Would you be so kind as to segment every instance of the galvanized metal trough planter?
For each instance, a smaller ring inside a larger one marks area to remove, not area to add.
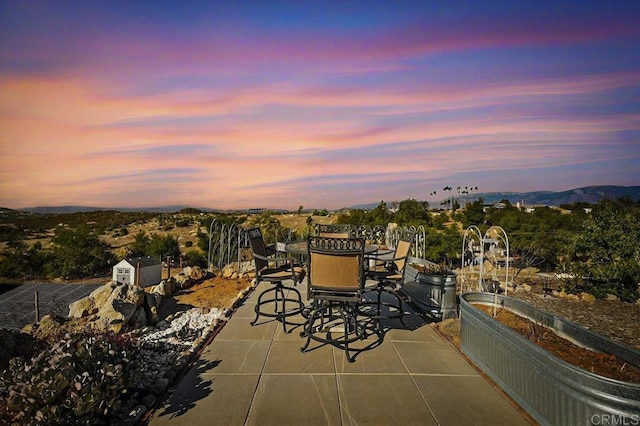
[[[418,258],[409,257],[406,262],[404,280],[402,291],[420,311],[441,319],[457,318],[458,310],[458,306],[456,292],[457,278],[454,272],[446,275],[423,273],[411,264],[426,265],[424,266],[433,265],[433,262]]]
[[[568,363],[535,344],[519,333],[509,328],[472,305],[474,303],[499,306],[551,328],[559,335],[589,349],[612,354],[632,365],[640,366],[640,352],[606,338],[569,321],[538,309],[520,300],[491,293],[464,293],[460,298],[461,334],[461,348],[464,353],[530,415],[542,425],[571,425],[640,424],[640,385],[602,377]]]

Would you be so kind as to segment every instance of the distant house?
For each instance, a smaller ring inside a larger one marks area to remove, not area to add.
[[[496,202],[498,203],[490,204],[484,204],[483,206],[483,210],[485,213],[489,211],[491,209],[501,210],[506,208],[506,204],[503,202]]]
[[[112,280],[120,283],[135,284],[144,287],[158,284],[162,278],[162,264],[156,259],[149,257],[140,257],[136,258],[131,258],[122,260],[113,267],[112,276]]]

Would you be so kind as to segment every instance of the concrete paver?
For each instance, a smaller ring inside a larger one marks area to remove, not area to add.
[[[356,361],[349,364],[342,349],[314,341],[304,354],[300,350],[306,340],[300,337],[301,326],[286,326],[290,333],[283,333],[281,324],[270,318],[261,318],[256,326],[251,326],[258,291],[267,286],[261,285],[234,314],[166,401],[154,414],[151,425],[175,424],[276,425],[293,424],[366,425],[407,424],[492,424],[526,425],[530,422],[498,391],[473,368],[465,358],[410,309],[405,317],[406,329],[396,320],[385,322],[385,331],[380,338],[372,333],[363,341],[354,342]],[[302,324],[304,320],[299,314],[288,319],[293,323]]]
[[[529,424],[510,404],[503,396],[499,393],[483,378],[479,376],[413,376],[414,380],[435,416],[441,424],[458,425],[474,424],[479,425],[500,425],[511,426]]]
[[[386,375],[382,374],[339,374],[338,378],[340,398],[343,417],[343,424],[352,424],[357,425],[368,424],[391,425],[427,425],[436,424],[436,421],[425,401],[409,375],[405,374]]]
[[[265,359],[271,346],[271,342],[267,340],[219,340],[215,339],[201,354],[201,359],[218,363],[215,369],[215,374],[261,374],[264,367]]]

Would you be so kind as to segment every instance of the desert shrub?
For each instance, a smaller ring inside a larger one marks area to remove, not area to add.
[[[177,227],[186,227],[190,226],[190,221],[187,219],[176,220],[175,225]]]
[[[17,423],[50,424],[84,424],[109,422],[123,404],[123,399],[128,397],[127,389],[133,387],[139,376],[136,360],[138,348],[134,341],[112,334],[99,334],[87,333],[75,335],[68,334],[30,360],[25,360],[18,357],[11,359],[9,368],[0,376],[0,423],[7,424]]]
[[[198,266],[202,268],[206,268],[208,267],[206,255],[201,252],[197,250],[188,250],[183,257],[184,262],[189,266]]]

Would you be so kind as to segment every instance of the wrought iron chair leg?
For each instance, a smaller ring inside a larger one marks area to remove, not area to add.
[[[402,299],[395,289],[392,294],[396,297],[397,301],[398,299],[399,319],[404,328],[408,328],[408,327],[404,320],[405,313]]]
[[[278,286],[280,297],[281,302],[282,300],[282,306],[281,310],[278,310],[278,297],[276,297],[275,305],[276,309],[275,313],[280,314],[275,318],[282,323],[283,333],[287,334],[286,325],[286,316],[285,318],[286,310],[286,299],[283,288],[282,286]]]
[[[266,302],[262,302],[262,301],[266,294],[272,292],[276,292],[278,288],[274,287],[273,287],[263,291],[259,296],[256,304],[255,309],[256,316],[254,320],[249,323],[254,326],[257,322],[259,318],[261,313],[260,310],[260,306]]]
[[[341,306],[339,310],[343,322],[344,328],[344,349],[345,355],[349,363],[353,363],[355,360],[355,358],[352,358],[349,353],[349,344],[348,346],[350,326],[349,321],[349,316],[345,313],[345,309],[349,308]],[[356,327],[357,329],[357,324]]]
[[[309,318],[305,324],[304,331],[300,333],[301,337],[306,337],[306,341],[302,348],[301,347],[301,352],[305,352],[311,342],[314,324],[320,312],[320,308],[319,308],[312,311]]]

